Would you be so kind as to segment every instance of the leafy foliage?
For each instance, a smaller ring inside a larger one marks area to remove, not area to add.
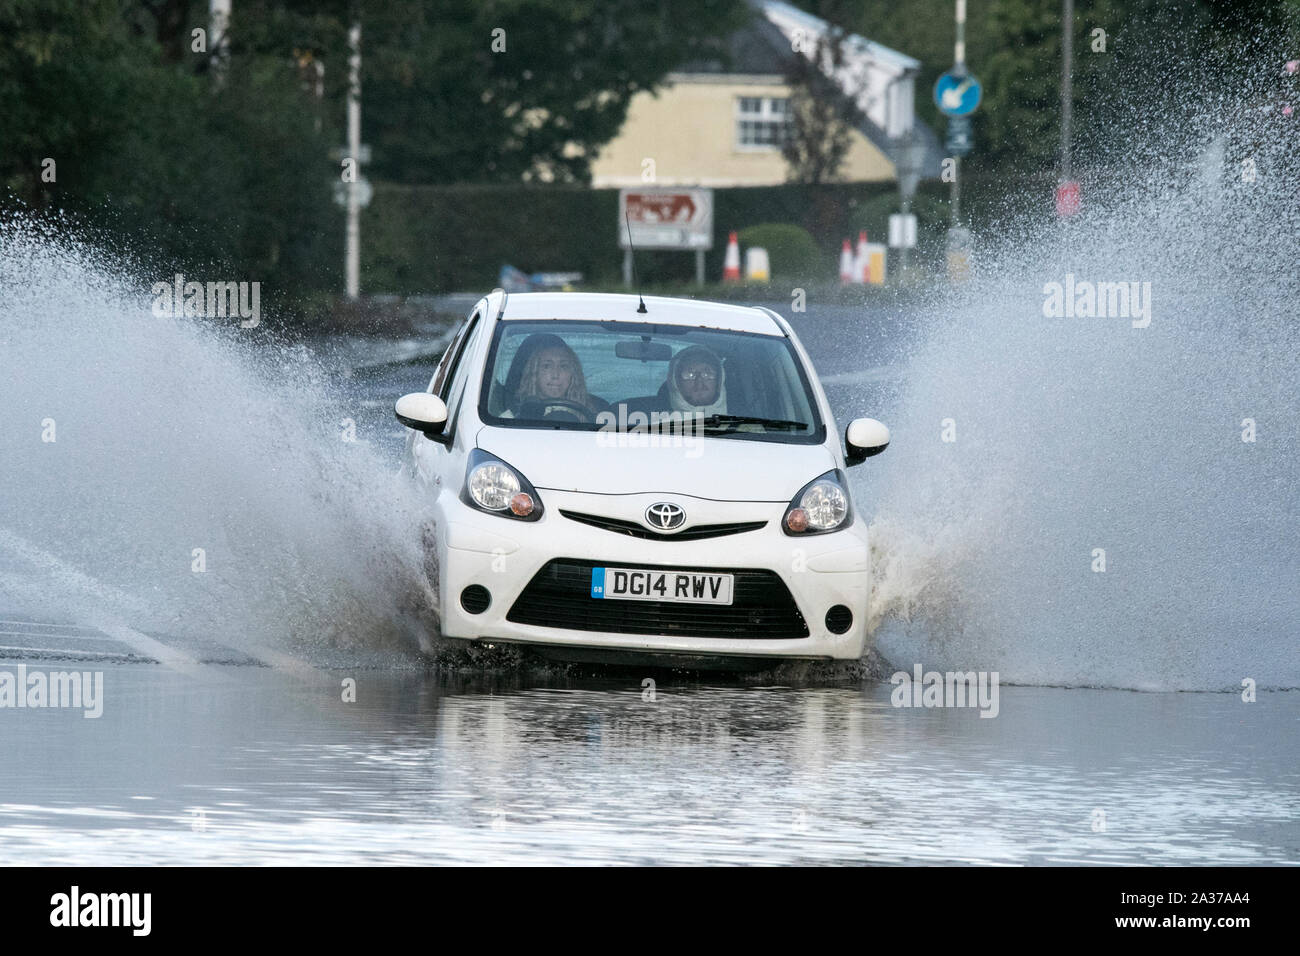
[[[369,176],[400,183],[517,182],[526,178],[584,182],[592,155],[621,127],[631,95],[652,88],[675,65],[706,52],[750,14],[742,0],[666,0],[650,5],[634,0],[413,0],[404,3],[327,0],[236,0],[219,70],[205,0],[0,0],[0,192],[4,202],[71,213],[129,241],[148,269],[163,274],[191,269],[264,281],[267,293],[337,286],[341,269],[340,214],[330,197],[341,168],[329,151],[341,144],[348,69],[348,26],[355,14],[363,24],[363,140],[374,148]]]
[[[392,182],[414,183],[537,181],[588,182],[590,163],[599,148],[619,132],[634,93],[655,89],[665,73],[682,63],[706,56],[749,14],[742,0],[558,0],[514,0],[486,3],[471,0],[444,0],[434,3],[374,5],[366,10],[364,135],[375,145],[375,174]]]
[[[797,55],[791,59],[786,79],[791,89],[787,136],[782,144],[782,153],[789,166],[791,182],[813,184],[836,181],[851,145],[851,131],[857,116],[856,106],[827,78],[844,67],[843,31],[833,25],[818,38],[809,56]]]

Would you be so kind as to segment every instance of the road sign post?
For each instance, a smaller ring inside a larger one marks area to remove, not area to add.
[[[361,188],[357,179],[347,182],[345,240],[345,295],[350,302],[359,299],[360,250],[360,230]],[[349,28],[349,82],[347,96],[347,114],[348,148],[350,155],[360,161],[361,143],[361,24],[355,21]]]
[[[949,275],[955,278],[965,277],[969,270],[970,232],[960,225],[960,173],[961,159],[973,150],[973,137],[970,116],[978,106],[982,97],[982,85],[967,69],[965,62],[965,47],[964,36],[966,13],[966,0],[956,0],[955,11],[956,38],[954,52],[954,67],[937,79],[934,90],[934,99],[939,110],[949,119],[945,147],[953,159],[953,174],[951,196],[951,213],[948,247]]]
[[[620,189],[618,227],[619,246],[624,250],[624,285],[631,285],[631,255],[633,249],[658,249],[692,251],[696,252],[696,277],[699,284],[704,285],[704,252],[713,247],[713,190],[708,188],[649,187]]]

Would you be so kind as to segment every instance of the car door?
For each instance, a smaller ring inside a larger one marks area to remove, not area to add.
[[[402,473],[408,474],[419,483],[431,482],[433,477],[431,467],[436,460],[428,446],[433,444],[416,430],[410,430],[407,434]],[[439,395],[443,383],[447,380],[451,367],[463,344],[470,325],[483,306],[481,302],[455,331],[436,368],[433,376],[425,392]]]
[[[449,346],[430,383],[428,391],[439,396],[448,407],[448,422],[443,434],[449,441],[435,441],[417,432],[413,434],[411,450],[417,479],[421,484],[435,492],[442,487],[457,487],[466,455],[459,419],[462,413],[466,384],[471,375],[483,323],[484,307],[481,303],[470,315]]]

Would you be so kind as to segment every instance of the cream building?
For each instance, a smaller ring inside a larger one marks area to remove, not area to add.
[[[791,92],[785,77],[791,56],[810,55],[827,23],[777,0],[757,0],[753,22],[729,38],[725,59],[689,64],[669,75],[657,93],[639,93],[631,100],[627,118],[619,135],[605,146],[592,164],[592,185],[598,188],[646,185],[763,186],[787,182],[790,170],[779,145]],[[894,154],[902,138],[911,130],[927,148],[923,176],[937,175],[940,153],[934,133],[913,118],[914,77],[921,64],[916,60],[852,34],[844,42],[845,64],[831,79],[854,101],[860,114],[839,179],[850,182],[892,181],[896,178]]]

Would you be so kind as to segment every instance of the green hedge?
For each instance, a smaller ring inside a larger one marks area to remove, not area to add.
[[[414,186],[376,183],[374,199],[362,216],[362,288],[368,293],[410,294],[487,290],[497,285],[499,269],[505,262],[525,271],[581,271],[589,284],[615,285],[621,282],[622,253],[617,242],[617,189],[522,185]],[[804,282],[835,281],[841,241],[865,229],[872,241],[886,241],[889,214],[898,210],[899,197],[895,183],[804,185],[714,189],[714,247],[706,256],[707,278],[720,280],[728,232],[778,224],[797,227],[809,234],[821,257],[814,260],[806,245],[796,265],[785,265],[769,244],[774,277]],[[1037,215],[1051,215],[1051,184],[967,176],[963,185],[963,218],[978,232],[1020,224]],[[919,224],[919,247],[911,258],[915,265],[942,269],[950,185],[930,180],[922,185],[912,205]],[[694,256],[689,253],[643,250],[637,254],[637,274],[644,285],[666,285],[694,278]]]
[[[412,186],[376,183],[374,198],[362,217],[363,287],[369,292],[409,294],[486,289],[496,286],[500,267],[507,262],[525,271],[581,271],[589,282],[616,283],[621,278],[622,254],[617,242],[617,190],[515,185],[455,186]],[[807,231],[821,254],[819,271],[833,270],[841,239],[855,234],[858,205],[897,196],[896,186],[885,184],[794,185],[715,189],[714,248],[705,256],[708,276],[720,278],[728,231],[778,223],[793,225]],[[693,254],[644,250],[637,254],[638,277],[647,284],[687,280],[695,275]],[[777,274],[786,273],[770,248]]]
[[[586,276],[612,279],[621,264],[612,240],[597,243],[596,237],[612,236],[617,213],[617,193],[583,189],[512,186],[409,186],[378,183],[362,221],[362,284],[368,291],[412,294],[431,292],[485,290],[495,287],[500,267],[507,262],[526,271],[582,271]]]
[[[808,231],[797,224],[770,223],[748,227],[739,231],[738,240],[742,252],[751,247],[763,247],[768,254],[772,279],[779,280],[790,279],[798,281],[808,276],[828,274],[833,265]]]

